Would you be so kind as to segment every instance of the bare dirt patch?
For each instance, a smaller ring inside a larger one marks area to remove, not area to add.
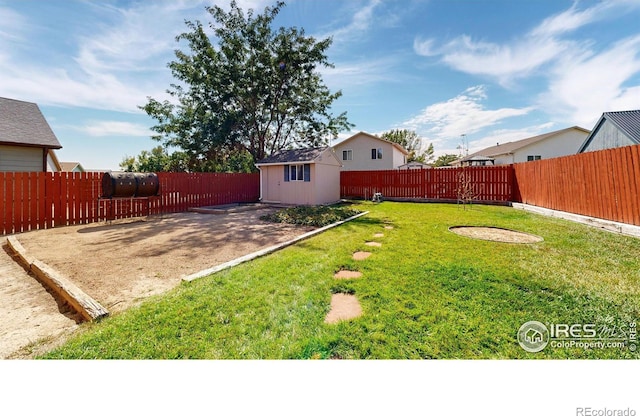
[[[534,243],[543,241],[543,238],[538,236],[517,231],[494,227],[466,226],[457,226],[455,227],[450,227],[449,230],[457,234],[472,238],[473,238],[498,242],[517,243]]]
[[[245,212],[233,212],[223,215],[213,215],[193,213],[166,214],[162,217],[122,220],[42,230],[16,235],[29,255],[48,264],[69,279],[83,291],[101,304],[112,314],[130,308],[150,296],[162,293],[180,284],[182,277],[223,263],[294,238],[314,229],[310,227],[271,223],[260,220],[259,216],[275,211],[273,207]],[[27,294],[6,299],[2,296],[5,291],[0,291],[0,305],[10,301],[11,309],[40,307],[42,303],[56,303],[52,296],[37,299]],[[12,319],[22,320],[22,326],[30,326],[23,316],[4,316],[0,317],[0,326],[15,324]],[[39,322],[39,337],[44,333],[54,335],[59,332],[59,323],[52,323],[51,333],[46,331],[47,322]]]

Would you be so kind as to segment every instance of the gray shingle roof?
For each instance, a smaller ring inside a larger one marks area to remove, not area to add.
[[[326,147],[322,148],[311,148],[287,150],[283,150],[275,153],[272,155],[257,162],[257,164],[274,164],[281,163],[304,162],[310,162],[316,159],[321,153],[327,149]]]
[[[0,97],[0,143],[27,146],[43,147],[57,149],[62,147],[37,105],[38,104]]]

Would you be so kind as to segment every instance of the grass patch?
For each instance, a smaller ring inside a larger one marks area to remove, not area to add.
[[[41,357],[52,359],[301,359],[328,358],[359,359],[594,359],[617,359],[638,358],[638,353],[623,349],[546,348],[538,353],[528,353],[519,346],[516,336],[520,325],[533,319],[546,324],[591,324],[626,330],[631,322],[640,322],[640,239],[617,235],[583,225],[503,207],[475,205],[466,211],[456,205],[364,202],[354,207],[371,213],[275,253],[207,277],[185,284],[162,296],[149,299],[140,306],[84,327],[67,344]],[[510,244],[471,239],[449,232],[448,227],[456,225],[490,226],[507,228],[542,236],[544,241],[532,244]],[[322,322],[329,309],[332,293],[356,293],[364,314],[356,319],[331,325]],[[363,272],[362,278],[337,282],[332,275],[341,268]],[[352,260],[352,252],[366,249],[374,254],[364,261]],[[363,244],[382,231],[381,247],[367,247]]]
[[[299,225],[321,227],[349,218],[362,212],[356,209],[340,205],[332,206],[300,206],[292,207],[280,210],[271,214],[261,216],[260,219],[266,221],[278,223],[285,223]]]

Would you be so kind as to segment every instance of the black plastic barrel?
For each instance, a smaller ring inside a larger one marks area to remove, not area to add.
[[[109,198],[122,197],[132,197],[136,194],[137,184],[136,179],[133,173],[129,172],[107,172],[103,175],[102,182],[103,197]]]
[[[107,198],[143,197],[157,196],[159,192],[159,181],[157,175],[153,173],[114,172],[106,172],[102,178],[102,197]]]
[[[136,197],[147,197],[154,196],[158,195],[159,191],[159,181],[158,176],[154,173],[134,173],[136,180],[137,184]]]

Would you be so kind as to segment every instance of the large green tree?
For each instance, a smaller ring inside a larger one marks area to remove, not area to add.
[[[422,140],[415,131],[404,129],[394,129],[389,131],[382,133],[380,137],[386,140],[399,144],[405,148],[409,153],[407,160],[407,162],[417,161],[423,163],[429,163],[433,161],[434,157],[434,148],[432,143],[424,150],[422,150]]]
[[[435,167],[444,167],[449,166],[449,163],[459,159],[459,156],[454,154],[445,154],[440,156],[435,160],[435,161],[433,165]]]
[[[206,8],[212,18],[210,37],[200,21],[185,21],[189,30],[176,38],[178,42],[187,42],[188,50],[175,50],[176,59],[168,64],[176,81],[167,91],[173,100],[158,101],[150,97],[142,109],[158,123],[152,129],[159,134],[153,137],[167,146],[179,148],[187,154],[191,170],[200,170],[235,153],[248,152],[256,161],[284,148],[325,145],[341,131],[351,129],[345,113],[335,116],[331,113],[331,104],[342,95],[340,91],[333,93],[324,85],[319,69],[333,66],[328,60],[326,52],[333,41],[329,38],[317,41],[296,27],[273,29],[273,21],[285,4],[281,1],[257,14],[251,9],[245,14],[233,0],[228,12],[217,6]]]

